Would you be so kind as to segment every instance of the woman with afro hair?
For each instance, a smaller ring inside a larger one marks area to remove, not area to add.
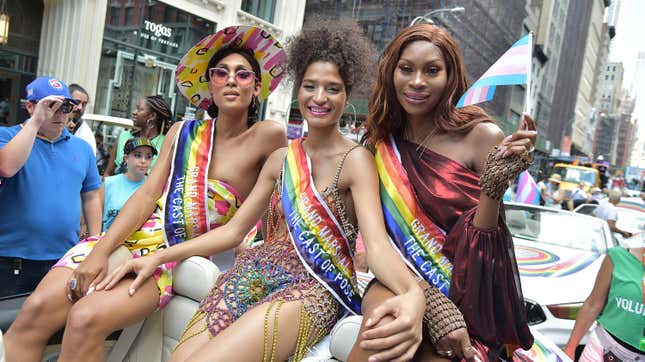
[[[157,259],[143,258],[129,262],[119,275],[131,272],[150,274],[158,264],[183,259],[192,255],[206,255],[234,246],[261,216],[265,214],[265,239],[263,244],[243,251],[237,258],[233,267],[219,277],[215,285],[187,326],[172,356],[171,361],[278,361],[303,359],[311,347],[329,332],[338,319],[346,313],[360,313],[360,296],[356,283],[352,252],[359,224],[363,233],[371,269],[396,294],[381,310],[398,317],[388,327],[405,333],[407,340],[405,348],[384,352],[381,360],[410,359],[420,341],[423,300],[421,289],[388,242],[378,198],[378,180],[373,157],[369,151],[340,134],[339,122],[351,91],[358,88],[370,69],[373,50],[355,23],[314,20],[289,42],[287,69],[295,85],[300,112],[308,122],[309,134],[306,139],[295,140],[287,147],[276,150],[266,162],[250,195],[229,223],[220,227],[204,241],[185,243],[156,253]]]

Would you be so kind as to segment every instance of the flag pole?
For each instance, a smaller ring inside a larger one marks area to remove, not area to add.
[[[532,61],[533,37],[533,32],[531,31],[528,35],[528,40],[529,50],[528,54],[527,73],[526,79],[525,100],[524,108],[523,112],[529,114],[529,107],[531,99],[531,95]]]

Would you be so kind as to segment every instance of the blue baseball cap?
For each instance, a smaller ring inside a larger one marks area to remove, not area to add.
[[[53,77],[42,76],[44,77],[38,77],[26,86],[27,100],[37,102],[46,97],[51,95],[60,96],[73,103],[78,104],[76,100],[72,99],[67,85],[63,82]]]

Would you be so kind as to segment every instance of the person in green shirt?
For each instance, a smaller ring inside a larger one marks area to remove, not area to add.
[[[580,310],[567,345],[564,350],[567,355],[573,359],[577,346],[595,320],[598,324],[589,339],[579,361],[645,361],[645,295],[643,290],[645,282],[645,247],[638,247],[628,249],[618,246],[609,249],[599,271],[593,290]]]
[[[166,133],[172,122],[172,113],[166,101],[160,96],[149,96],[138,101],[132,114],[135,131],[123,130],[116,140],[112,148],[107,168],[104,174],[105,177],[120,173],[120,167],[123,162],[123,148],[126,141],[134,137],[144,137],[149,139],[151,143],[156,149],[160,149]],[[154,166],[157,156],[155,155],[150,166],[150,170]]]

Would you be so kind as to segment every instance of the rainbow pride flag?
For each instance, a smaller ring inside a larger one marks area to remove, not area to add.
[[[513,354],[512,361],[515,362],[572,362],[572,360],[558,347],[551,341],[535,329],[529,327],[534,338],[534,343],[530,350],[526,351],[518,348]]]
[[[527,171],[523,171],[519,177],[516,197],[515,202],[537,205],[539,205],[540,193],[536,183],[532,177]]]
[[[528,80],[530,75],[530,68],[532,53],[532,34],[528,34],[520,39],[489,68],[460,98],[456,106],[458,108],[491,100],[494,95],[496,86],[505,85],[528,84]]]
[[[645,205],[639,202],[625,200],[621,200],[616,206],[622,208],[628,209],[640,212],[645,212]]]

